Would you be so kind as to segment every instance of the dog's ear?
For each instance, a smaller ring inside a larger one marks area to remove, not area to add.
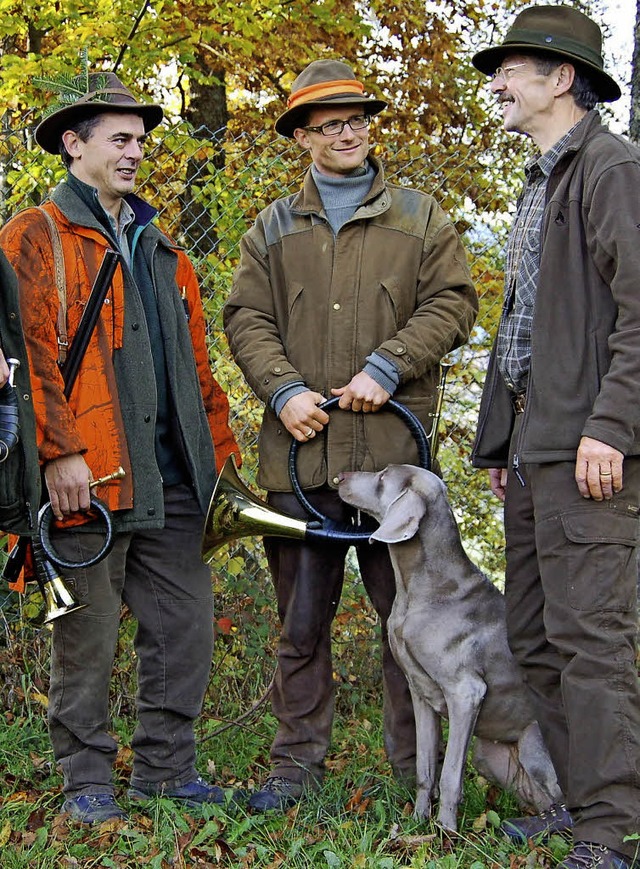
[[[400,494],[389,506],[379,528],[371,535],[370,540],[377,540],[388,544],[408,541],[417,533],[419,525],[425,511],[425,503],[423,497],[408,488]]]

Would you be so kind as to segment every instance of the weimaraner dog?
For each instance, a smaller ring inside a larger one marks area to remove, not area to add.
[[[503,596],[468,558],[461,543],[458,527],[448,502],[444,483],[434,473],[409,465],[392,465],[377,473],[358,472],[341,474],[338,494],[347,503],[372,515],[381,525],[370,537],[388,544],[396,580],[396,599],[387,625],[393,654],[406,674],[413,700],[417,733],[417,793],[414,816],[427,819],[431,815],[432,799],[437,792],[436,777],[442,717],[449,719],[449,735],[439,782],[439,824],[450,831],[457,830],[457,809],[461,798],[465,761],[471,738],[475,732],[474,765],[483,775],[515,793],[523,807],[539,812],[562,800],[555,772],[534,716],[517,665],[508,647]]]

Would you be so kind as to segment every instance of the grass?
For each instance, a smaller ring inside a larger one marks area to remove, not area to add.
[[[117,761],[118,799],[132,813],[129,823],[113,822],[96,829],[70,825],[59,813],[61,780],[53,765],[42,711],[27,702],[24,717],[0,718],[0,759],[3,768],[0,837],[2,869],[51,869],[55,867],[103,867],[167,869],[174,867],[284,867],[296,869],[311,867],[357,867],[381,869],[412,867],[447,869],[510,869],[554,866],[566,847],[559,840],[549,848],[514,847],[495,832],[499,818],[516,810],[512,800],[468,770],[458,836],[448,837],[432,823],[417,821],[412,817],[412,795],[393,780],[382,751],[380,709],[361,707],[359,719],[338,717],[324,788],[286,813],[250,814],[242,804],[206,807],[200,817],[193,817],[166,799],[156,799],[143,810],[126,800],[130,755],[124,746]],[[206,719],[200,726],[200,756],[202,773],[232,789],[254,786],[263,776],[273,720],[266,712],[251,728],[230,728],[220,737],[208,740],[206,731],[219,723]]]
[[[496,832],[501,819],[518,811],[512,799],[468,768],[457,836],[448,836],[433,823],[413,819],[413,795],[393,779],[382,748],[382,710],[376,622],[358,582],[346,588],[335,626],[334,644],[337,697],[335,722],[324,787],[286,813],[251,814],[243,803],[206,807],[197,818],[166,799],[158,799],[143,808],[128,802],[126,794],[131,768],[130,737],[134,727],[135,665],[131,654],[132,618],[123,617],[119,652],[112,682],[112,731],[120,746],[114,775],[118,800],[130,813],[130,821],[108,823],[96,829],[69,824],[61,814],[61,777],[54,763],[46,729],[48,630],[32,628],[24,616],[29,602],[4,601],[0,617],[0,725],[0,865],[4,869],[179,869],[222,867],[309,869],[313,867],[376,869],[411,867],[423,869],[550,869],[562,858],[568,846],[558,838],[545,847],[514,846]],[[255,579],[251,587],[242,575],[216,589],[218,634],[209,691],[196,730],[200,773],[232,791],[259,787],[269,768],[269,748],[276,724],[264,699],[273,671],[277,628],[270,599]]]

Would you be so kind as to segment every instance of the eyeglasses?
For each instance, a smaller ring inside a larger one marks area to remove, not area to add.
[[[504,77],[505,81],[506,80],[510,79],[514,73],[518,68],[524,67],[528,65],[526,62],[522,62],[506,67],[498,67],[495,71],[491,77],[491,82],[496,81],[500,77]]]
[[[367,115],[355,115],[345,120],[331,120],[319,126],[308,126],[303,128],[309,132],[317,132],[324,136],[329,137],[337,136],[341,134],[347,124],[353,132],[366,128],[370,124],[371,118]]]

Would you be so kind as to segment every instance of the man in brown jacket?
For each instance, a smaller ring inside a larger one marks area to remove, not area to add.
[[[260,436],[259,484],[268,490],[269,503],[288,514],[308,518],[293,494],[286,463],[292,436],[301,444],[298,478],[309,502],[322,514],[343,521],[350,514],[335,492],[340,472],[351,470],[379,470],[391,462],[417,462],[415,443],[402,422],[387,413],[376,415],[392,395],[411,409],[427,427],[434,407],[439,363],[443,355],[467,340],[478,308],[463,249],[455,229],[430,195],[387,184],[380,163],[368,154],[369,119],[387,106],[384,102],[367,96],[349,66],[337,60],[313,61],[294,81],[287,111],[276,121],[276,130],[310,152],[312,163],[300,191],[266,207],[241,243],[241,260],[224,314],[231,349],[250,386],[266,404]],[[282,625],[272,706],[279,725],[271,752],[273,768],[262,789],[252,795],[249,806],[257,810],[285,807],[299,800],[304,789],[320,786],[330,738],[334,703],[330,632],[341,594],[348,543],[310,543],[272,538],[265,540]],[[409,688],[389,649],[385,627],[396,589],[386,546],[365,544],[356,548],[363,582],[381,621],[386,750],[395,773],[409,781],[415,777],[415,728]],[[330,396],[339,396],[339,410],[330,417],[319,405]]]
[[[640,831],[640,692],[636,669],[636,547],[640,498],[640,245],[640,153],[624,139],[606,130],[593,106],[620,97],[620,88],[603,69],[600,28],[578,10],[563,5],[527,8],[517,16],[503,43],[475,55],[475,67],[492,77],[491,88],[501,108],[505,128],[531,137],[541,153],[526,168],[526,180],[507,247],[504,307],[484,391],[473,459],[477,466],[489,468],[492,491],[505,502],[507,572],[505,586],[510,644],[523,670],[567,803],[542,816],[505,820],[504,833],[522,841],[573,828],[574,847],[557,869],[625,869],[636,864],[636,843],[625,838]]]

